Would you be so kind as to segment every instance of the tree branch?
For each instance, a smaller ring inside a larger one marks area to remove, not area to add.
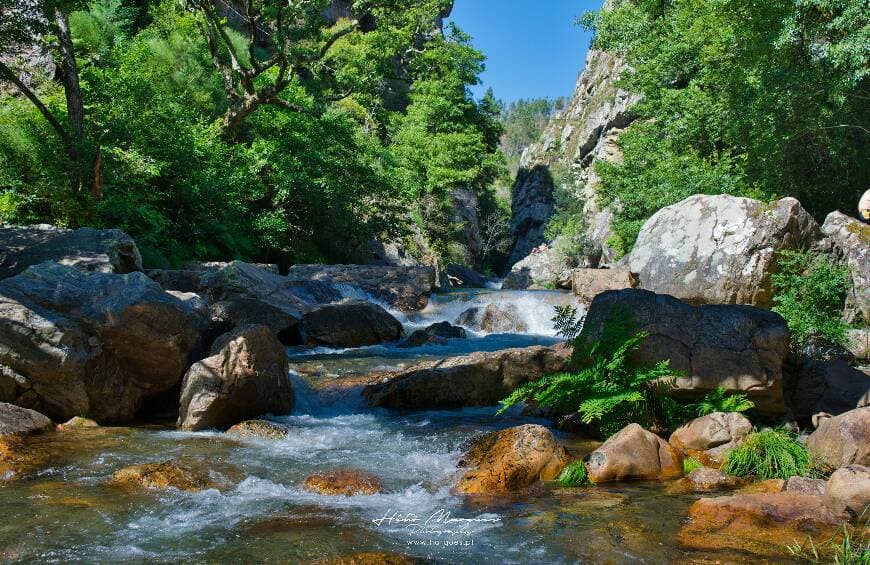
[[[276,96],[267,101],[266,103],[289,110],[300,113],[303,113],[315,117],[319,117],[319,114],[314,110],[303,107]]]
[[[306,57],[301,60],[308,62],[317,61],[325,57],[331,47],[340,39],[352,33],[358,29],[359,25],[358,20],[353,20],[347,27],[334,33],[332,36],[330,36],[320,49],[317,55],[313,57]]]

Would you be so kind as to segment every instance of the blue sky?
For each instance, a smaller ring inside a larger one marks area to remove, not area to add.
[[[486,70],[482,77],[484,84],[474,89],[476,96],[482,95],[486,88],[492,86],[497,97],[507,102],[522,98],[571,96],[578,73],[582,68],[590,37],[574,24],[574,18],[585,11],[599,9],[603,0],[456,0],[450,19],[474,38],[474,45],[487,56]]]

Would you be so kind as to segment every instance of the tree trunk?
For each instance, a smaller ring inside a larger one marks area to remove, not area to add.
[[[61,59],[61,71],[65,92],[69,126],[75,142],[81,142],[84,137],[84,112],[82,96],[67,14],[59,6],[55,11],[55,21]]]

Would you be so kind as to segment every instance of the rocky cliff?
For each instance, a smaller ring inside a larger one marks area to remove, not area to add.
[[[581,202],[590,246],[584,257],[568,258],[577,265],[595,266],[613,261],[613,253],[606,243],[610,235],[611,210],[600,207],[596,197],[596,188],[599,182],[591,165],[597,160],[618,161],[621,157],[615,141],[633,119],[630,109],[639,98],[615,87],[615,81],[625,67],[624,61],[613,53],[591,49],[587,56],[584,69],[579,77],[570,103],[564,111],[553,117],[537,143],[527,148],[522,157],[521,166],[513,188],[512,228],[514,243],[509,261],[510,266],[520,261],[536,247],[545,242],[544,230],[555,209],[554,194],[554,173],[560,171],[558,182]]]

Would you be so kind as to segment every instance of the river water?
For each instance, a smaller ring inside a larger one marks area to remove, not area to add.
[[[315,392],[316,380],[408,365],[417,360],[558,341],[549,322],[553,305],[569,303],[569,295],[554,292],[478,291],[435,296],[425,312],[401,318],[409,330],[443,320],[453,321],[466,307],[502,301],[518,304],[529,334],[470,333],[468,339],[411,349],[383,346],[349,350],[289,350],[297,406],[291,415],[269,418],[292,428],[286,440],[233,439],[217,432],[183,433],[166,426],[84,429],[30,438],[29,452],[45,461],[18,477],[0,482],[0,561],[77,562],[243,562],[304,563],[332,556],[369,551],[400,553],[446,563],[591,563],[758,562],[751,557],[732,554],[712,555],[685,551],[674,539],[694,495],[665,495],[664,485],[635,483],[588,489],[561,489],[549,484],[533,493],[510,497],[464,498],[450,492],[465,445],[478,434],[524,423],[548,423],[516,414],[495,417],[495,408],[405,413],[365,408],[354,394],[326,400]],[[172,490],[132,492],[107,485],[107,477],[123,466],[170,460],[205,468],[223,488],[191,493]],[[349,497],[316,495],[301,488],[309,473],[350,466],[377,474],[384,484],[385,494]],[[559,436],[573,453],[580,455],[595,448],[594,441]]]

